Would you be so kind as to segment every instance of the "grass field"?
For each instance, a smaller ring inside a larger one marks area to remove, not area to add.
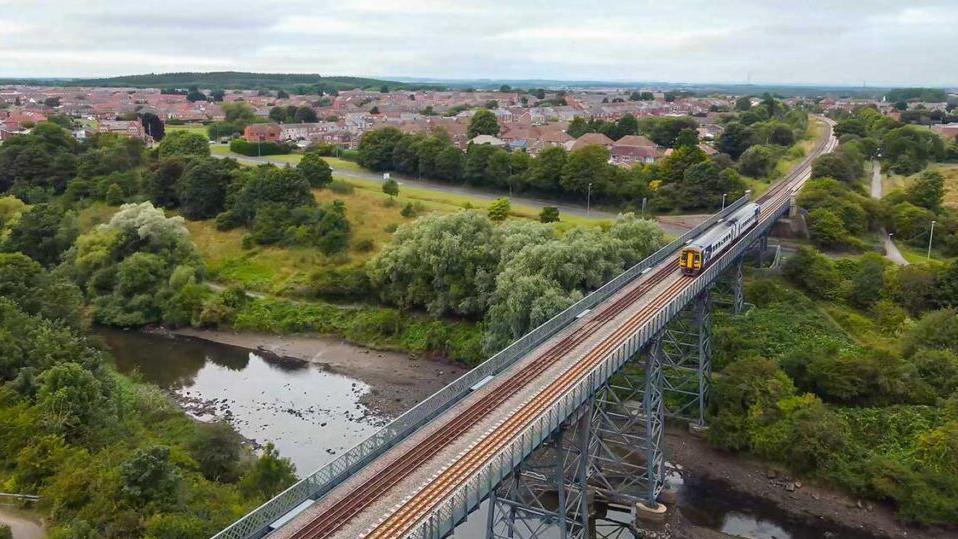
[[[200,134],[207,138],[207,133],[206,126],[199,124],[171,125],[167,124],[164,131],[168,133],[176,131],[187,131],[193,133]]]
[[[958,209],[958,165],[953,164],[935,167],[938,171],[942,173],[945,178],[945,190],[944,205]]]

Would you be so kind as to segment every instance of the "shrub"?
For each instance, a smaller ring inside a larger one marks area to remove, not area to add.
[[[263,156],[288,154],[292,149],[288,146],[280,143],[268,142],[252,143],[240,138],[235,138],[230,143],[230,149],[232,152],[247,156]]]
[[[355,189],[352,185],[348,183],[341,180],[334,180],[328,184],[329,190],[337,194],[350,195],[354,193]]]

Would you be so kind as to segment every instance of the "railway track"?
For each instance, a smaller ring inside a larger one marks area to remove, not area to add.
[[[404,478],[482,419],[573,349],[587,339],[608,322],[630,306],[640,297],[678,270],[676,266],[665,266],[553,346],[503,383],[495,388],[435,433],[424,443],[403,455],[379,474],[353,490],[321,516],[293,534],[292,537],[299,539],[316,539],[328,537],[334,533],[369,504]]]
[[[504,382],[494,388],[410,451],[401,455],[387,467],[348,493],[328,509],[290,536],[299,539],[316,539],[330,537],[373,502],[474,426],[563,357],[632,305],[637,300],[677,271],[677,266],[667,264],[547,350]],[[592,350],[513,414],[462,458],[452,465],[370,533],[367,537],[376,538],[397,537],[406,532],[450,491],[470,477],[475,470],[499,451],[527,425],[566,391],[579,379],[644,324],[676,295],[697,278],[692,276],[680,276]],[[759,198],[763,206],[760,223],[770,218],[804,180],[809,163],[822,152],[829,150],[832,143],[830,134],[796,169]]]
[[[401,508],[366,536],[371,539],[399,537],[413,526],[451,491],[468,478],[485,462],[500,451],[532,421],[625,340],[642,326],[677,294],[692,283],[697,277],[681,276],[575,365],[569,369],[478,444],[466,455],[429,484]],[[796,169],[759,199],[764,205],[759,221],[764,222],[779,211],[782,204],[786,204],[794,189],[804,182],[810,162],[822,152],[830,149],[832,141],[829,135],[816,148]],[[729,256],[727,251],[722,256]]]

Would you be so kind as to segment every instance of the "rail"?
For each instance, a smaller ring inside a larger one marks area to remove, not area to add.
[[[406,537],[414,539],[438,539],[443,537],[465,518],[489,493],[570,416],[594,394],[605,381],[621,369],[628,360],[650,343],[656,334],[690,302],[707,287],[772,226],[783,209],[775,208],[771,214],[756,227],[751,230],[728,251],[696,278],[612,351],[606,355],[582,377],[547,407],[500,451],[484,463],[481,468],[422,517]],[[483,435],[488,435],[508,418],[504,418]],[[453,457],[440,473],[460,459]],[[519,406],[519,410],[537,396],[533,396]],[[458,456],[463,457],[471,447]],[[566,369],[572,369],[577,367],[573,364]],[[787,200],[783,205],[787,211]]]
[[[500,373],[565,327],[584,311],[604,301],[647,270],[656,266],[690,240],[748,202],[747,194],[681,236],[633,266],[508,346],[403,414],[337,458],[301,480],[215,535],[212,539],[243,539],[263,537],[268,531],[271,524],[308,500],[321,497],[362,467],[376,458],[417,429],[459,401],[470,392],[470,388],[485,378]]]

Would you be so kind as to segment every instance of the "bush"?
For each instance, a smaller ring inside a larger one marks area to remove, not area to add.
[[[790,281],[812,295],[825,299],[833,300],[839,298],[842,290],[842,277],[831,261],[813,249],[806,247],[800,247],[798,253],[787,260],[783,268],[783,274]]]
[[[354,194],[355,188],[350,184],[341,180],[334,180],[328,184],[328,189],[333,192],[338,194],[349,195]]]
[[[291,148],[285,144],[270,142],[252,143],[240,138],[235,138],[230,143],[230,151],[247,156],[257,156],[280,155],[290,153]]]

